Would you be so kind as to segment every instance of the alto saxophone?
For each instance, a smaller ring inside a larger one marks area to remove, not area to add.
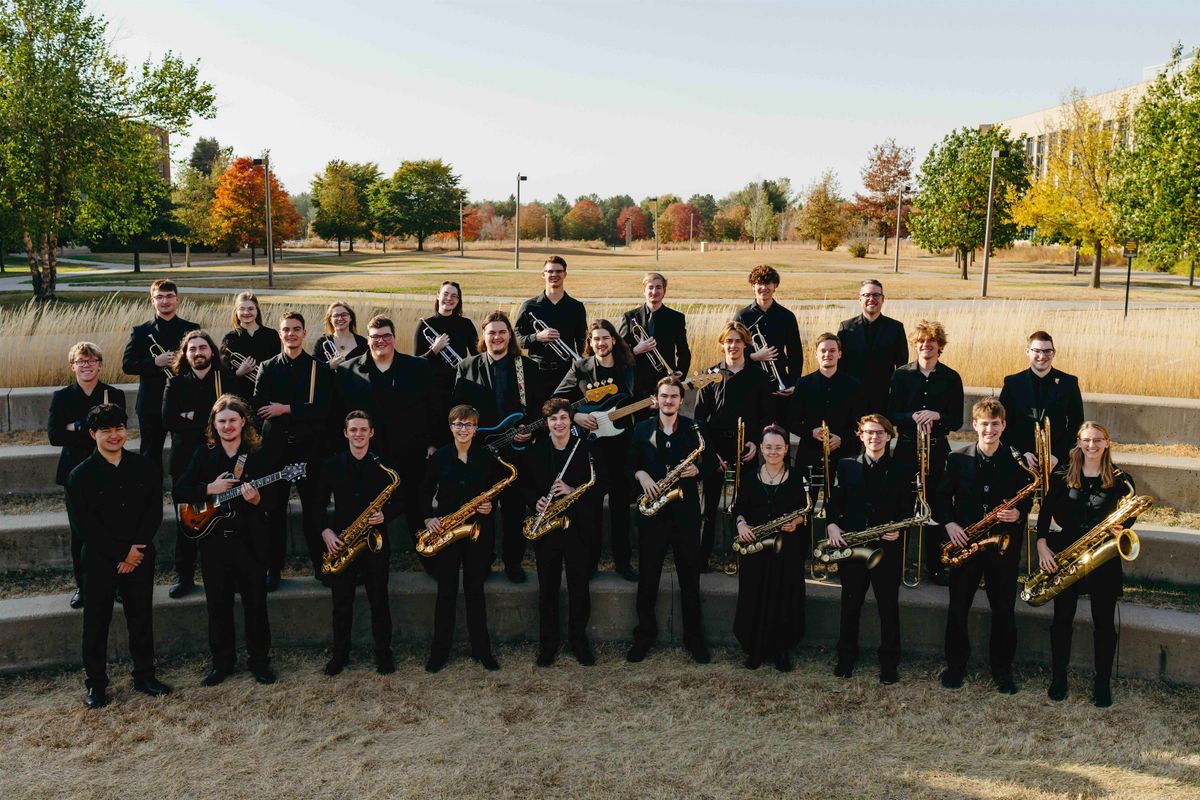
[[[943,565],[953,568],[958,567],[988,547],[994,547],[999,554],[1005,553],[1009,547],[1011,536],[1007,533],[991,533],[991,529],[1000,523],[999,517],[1001,513],[1016,506],[1020,502],[1031,495],[1041,487],[1043,478],[1039,470],[1028,465],[1022,456],[1015,455],[1016,460],[1032,477],[1032,481],[1012,498],[998,505],[986,514],[981,519],[964,530],[963,534],[967,537],[967,544],[960,547],[949,541],[942,545],[940,560]]]
[[[590,476],[587,482],[578,487],[568,494],[550,503],[542,514],[527,517],[523,524],[523,535],[527,540],[535,541],[547,534],[559,530],[567,530],[570,526],[570,519],[565,515],[565,511],[596,483],[596,474],[592,458],[589,453],[589,462]]]
[[[481,529],[478,521],[468,522],[474,516],[479,506],[494,499],[517,479],[517,470],[513,465],[496,456],[497,461],[509,470],[510,474],[451,514],[442,517],[439,528],[436,532],[426,528],[418,536],[415,548],[420,555],[430,557],[438,553],[447,546],[460,539],[469,538],[475,542],[479,537]]]
[[[1053,556],[1058,569],[1052,573],[1040,569],[1024,581],[1024,587],[1020,593],[1020,598],[1033,606],[1043,605],[1111,559],[1118,556],[1127,561],[1135,560],[1140,555],[1140,540],[1133,530],[1123,527],[1126,521],[1143,513],[1153,505],[1153,497],[1146,495],[1135,495],[1133,487],[1111,513],[1069,546]]]
[[[785,525],[804,518],[812,508],[811,495],[806,491],[806,505],[802,508],[791,511],[765,523],[751,528],[752,542],[747,543],[735,538],[731,548],[740,555],[747,555],[754,554],[769,548],[778,553],[782,548],[782,538],[779,530]]]
[[[913,516],[904,520],[877,525],[856,532],[844,533],[842,537],[845,543],[844,547],[833,547],[827,537],[819,541],[813,552],[814,559],[824,564],[829,564],[849,560],[864,560],[868,569],[873,569],[882,558],[882,550],[866,546],[879,541],[886,532],[924,523],[931,517],[931,510],[923,494],[918,493]]]
[[[383,533],[367,522],[370,517],[381,510],[399,485],[400,478],[397,472],[383,465],[376,455],[375,462],[388,476],[390,480],[389,484],[339,536],[343,544],[333,551],[323,553],[321,570],[323,574],[339,574],[366,548],[378,553],[384,544]]]
[[[698,424],[693,424],[693,429],[696,433],[698,441],[698,447],[683,460],[668,472],[666,476],[655,485],[657,496],[653,501],[645,493],[638,499],[638,509],[641,514],[648,517],[654,516],[666,505],[682,497],[683,489],[678,485],[682,477],[682,472],[697,461],[705,449],[705,442],[703,437],[700,433]]]

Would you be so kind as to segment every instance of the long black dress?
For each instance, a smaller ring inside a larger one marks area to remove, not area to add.
[[[805,631],[805,596],[804,565],[807,537],[801,534],[803,523],[795,533],[781,533],[783,544],[778,555],[770,548],[741,558],[739,569],[739,590],[734,622],[734,633],[747,656],[758,661],[771,660],[784,655],[803,638]],[[757,471],[744,475],[733,510],[736,517],[741,514],[753,528],[807,504],[807,482],[799,472],[789,470],[785,480],[777,485],[763,484]]]

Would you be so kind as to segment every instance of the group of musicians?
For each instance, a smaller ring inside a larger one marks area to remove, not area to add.
[[[719,332],[722,360],[692,376],[685,315],[664,305],[668,279],[652,271],[643,280],[645,301],[614,323],[587,317],[584,304],[566,293],[566,260],[554,255],[543,266],[544,292],[524,303],[514,322],[496,310],[475,325],[465,314],[460,284],[442,283],[431,315],[417,322],[412,356],[396,351],[396,325],[384,315],[369,319],[363,336],[348,302],[329,305],[322,335],[308,351],[306,319],[293,310],[268,329],[253,293],[239,294],[222,343],[177,314],[178,288],[162,279],[149,290],[154,318],[134,328],[122,359],[125,372],[138,376],[139,453],[127,452],[124,396],[98,379],[104,355],[94,343],[78,342],[68,354],[75,381],[53,395],[49,439],[63,448],[57,478],[66,488],[77,587],[70,606],[83,608],[88,707],[107,704],[105,656],[113,603],[123,601],[134,663],[134,688],[152,695],[171,691],[154,677],[151,613],[155,533],[163,515],[160,466],[165,435],[171,433],[170,472],[178,512],[173,599],[191,593],[199,559],[208,611],[211,666],[202,685],[220,684],[237,666],[233,597],[242,597],[248,667],[258,682],[272,683],[267,594],[278,587],[286,549],[289,484],[296,481],[305,543],[315,575],[333,591],[333,652],[324,672],[336,676],[349,662],[355,587],[367,590],[377,672],[393,672],[388,584],[391,545],[385,534],[355,548],[345,569],[328,567],[350,548],[350,532],[381,531],[401,517],[438,590],[427,670],[437,672],[449,661],[461,571],[471,656],[489,671],[499,668],[488,631],[484,586],[498,547],[507,579],[523,583],[526,547],[532,540],[539,581],[539,667],[552,665],[560,651],[559,590],[564,570],[568,596],[567,647],[581,665],[596,663],[588,637],[589,583],[600,561],[604,497],[615,572],[637,584],[637,620],[627,661],[645,660],[656,640],[658,587],[667,550],[671,549],[681,598],[684,648],[697,663],[707,663],[699,590],[724,521],[737,553],[739,593],[733,629],[750,669],[770,660],[781,671],[791,670],[791,651],[805,633],[805,572],[836,568],[841,583],[841,616],[835,675],[848,679],[857,661],[860,616],[869,586],[880,618],[879,681],[899,681],[900,642],[899,585],[927,577],[950,587],[942,686],[961,687],[970,655],[966,621],[977,589],[984,586],[991,610],[989,660],[997,691],[1012,694],[1016,591],[1031,504],[1028,477],[1040,474],[1035,564],[1052,574],[1058,554],[1132,491],[1132,478],[1113,465],[1107,430],[1085,419],[1078,381],[1053,367],[1053,337],[1040,330],[1027,339],[1028,368],[1005,379],[1000,399],[983,399],[971,410],[976,442],[952,453],[949,436],[963,425],[963,386],[959,374],[941,360],[948,338],[940,323],[923,320],[910,332],[883,312],[883,284],[869,279],[859,289],[861,312],[812,344],[817,368],[807,374],[796,316],[776,300],[781,276],[767,265],[748,275],[755,296]],[[1090,592],[1095,632],[1095,703],[1108,706],[1116,634],[1112,618],[1122,582],[1119,558],[1054,597],[1050,698],[1063,700],[1077,595]],[[1005,544],[944,567],[944,550],[969,544],[964,532],[987,515]],[[220,511],[201,531],[186,512]],[[638,519],[638,570],[633,567],[630,517]],[[879,528],[870,548],[857,547],[855,533]],[[682,414],[688,391],[698,391],[693,419]],[[1053,441],[1043,448],[1035,440],[1048,419]]]

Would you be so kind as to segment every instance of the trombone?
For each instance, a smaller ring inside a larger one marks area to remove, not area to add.
[[[784,393],[787,389],[777,365],[774,360],[759,362],[763,369],[769,373],[777,384],[777,390]],[[752,345],[755,351],[767,349],[770,346],[766,338],[760,331],[759,323],[756,322],[750,329],[752,334]]]
[[[457,353],[448,342],[445,347],[439,353],[443,360],[451,367],[456,367],[464,358]],[[422,327],[421,331],[427,343],[432,346],[439,334],[423,319],[419,320]]]
[[[927,507],[926,485],[929,471],[931,448],[931,432],[918,424],[916,433],[918,465],[917,486],[918,504]],[[905,560],[902,570],[902,581],[907,588],[919,587],[922,581],[922,574],[924,521],[917,525],[916,541],[917,549],[915,564],[908,564],[908,550],[909,526],[904,529],[902,550]],[[909,566],[914,567],[910,572]]]
[[[830,432],[826,421],[822,419],[821,428],[822,451],[823,457],[823,486],[821,490],[821,497],[820,506],[812,516],[814,523],[809,525],[812,549],[816,549],[817,540],[825,537],[817,535],[816,520],[824,520],[828,518],[827,509],[832,487],[831,474],[831,459]],[[827,580],[832,572],[836,571],[836,563],[825,564],[814,557],[810,566],[810,574],[813,579],[822,581]]]
[[[644,354],[649,360],[654,370],[669,375],[672,371],[656,346]],[[638,338],[639,344],[643,341],[651,337],[641,324],[635,319],[631,321],[631,328],[633,332]]]
[[[558,357],[570,364],[584,359],[584,358],[560,338],[545,343]],[[529,316],[532,322],[535,333],[553,329],[538,318],[530,311]]]
[[[1034,503],[1039,513],[1049,486],[1052,462],[1051,457],[1051,434],[1050,421],[1048,417],[1035,424],[1034,435],[1035,456],[1039,472],[1040,483],[1034,495]],[[1027,575],[1032,575],[1034,571],[1033,553],[1036,540],[1036,529],[1032,512],[1027,518],[1026,542],[1027,562]]]
[[[149,351],[152,356],[157,357],[161,355],[167,354],[167,352],[156,340],[152,334],[149,335],[150,342]],[[170,366],[163,366],[161,369],[168,380],[175,376]]]
[[[730,531],[731,543],[736,541],[737,537],[736,525],[733,524],[733,509],[739,494],[742,469],[743,454],[745,449],[745,424],[743,419],[739,416],[737,425],[736,450],[733,458],[735,463],[726,465],[721,500],[724,504],[725,530]],[[740,560],[740,553],[737,561],[726,567],[725,572],[732,575],[737,573]],[[730,491],[726,492],[726,487],[731,487]]]

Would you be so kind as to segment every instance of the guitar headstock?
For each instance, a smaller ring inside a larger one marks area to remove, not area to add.
[[[587,388],[583,392],[585,400],[589,403],[596,403],[618,392],[618,387],[611,378],[603,382],[592,384],[588,384]]]
[[[288,465],[281,470],[282,478],[290,482],[294,483],[306,476],[306,468],[307,466],[305,462],[299,462]]]
[[[707,371],[702,373],[697,373],[688,378],[685,382],[690,388],[699,389],[714,383],[719,383],[723,381],[724,375],[718,371]]]

